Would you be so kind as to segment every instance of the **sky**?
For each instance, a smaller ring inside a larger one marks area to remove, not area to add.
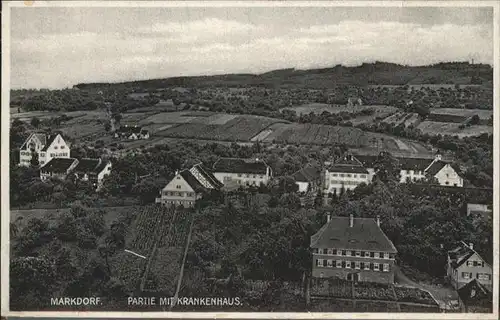
[[[11,88],[63,88],[86,82],[116,82],[180,76],[234,73],[259,73],[282,68],[297,68],[302,69],[334,66],[338,64],[350,66],[366,62],[383,61],[411,65],[422,65],[445,61],[466,61],[472,58],[477,62],[493,64],[493,8],[385,7],[269,7],[225,8],[181,7],[159,8],[17,7],[11,9],[11,40],[10,47],[11,69]]]

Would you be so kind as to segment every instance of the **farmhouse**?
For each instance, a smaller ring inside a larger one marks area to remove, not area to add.
[[[70,148],[60,133],[50,135],[45,133],[32,133],[23,144],[20,149],[20,166],[30,166],[33,154],[37,154],[39,165],[42,166],[48,163],[53,158],[70,158]]]
[[[311,238],[311,246],[313,259],[312,276],[317,278],[330,277],[336,277],[347,280],[385,283],[394,283],[394,267],[397,250],[381,229],[379,219],[364,218],[344,217],[332,217],[328,214],[326,224],[315,234]]]
[[[40,177],[42,181],[52,178],[61,179],[65,179],[78,164],[78,160],[73,158],[54,158],[50,160],[50,161],[40,168]]]
[[[268,184],[268,183],[272,176],[272,170],[264,161],[257,159],[229,158],[221,158],[214,163],[213,168],[214,175],[219,181],[225,185],[234,183],[241,186],[258,186],[261,184]]]
[[[321,185],[321,170],[318,166],[309,165],[301,169],[293,174],[292,176],[298,186],[298,193],[316,193],[319,189]]]
[[[370,183],[368,170],[363,166],[361,162],[351,155],[347,155],[332,163],[334,164],[327,163],[325,168],[322,173],[323,187],[323,192],[325,195],[332,194],[340,194],[342,189],[345,190],[350,190],[354,189],[359,185],[363,183],[367,184]]]
[[[175,206],[194,207],[196,200],[201,198],[203,194],[207,193],[213,190],[219,190],[223,185],[217,180],[213,174],[200,163],[188,169],[176,173],[174,177],[160,192],[160,197],[156,198],[155,202],[167,206]]]
[[[98,192],[102,187],[104,178],[110,174],[112,165],[110,161],[105,161],[101,159],[95,159],[85,158],[79,160],[77,165],[72,171],[72,172],[77,180],[85,181],[89,181],[96,189]]]
[[[462,241],[461,244],[456,248],[448,252],[447,277],[453,287],[458,290],[474,279],[475,279],[489,290],[492,290],[493,280],[493,276],[492,266],[488,263],[473,249],[473,245],[472,243],[468,245]]]
[[[467,203],[466,206],[466,212],[467,216],[476,216],[478,215],[483,216],[487,216],[492,214],[492,206],[491,204],[477,203]]]
[[[117,130],[115,132],[115,138],[122,138],[132,140],[145,139],[149,139],[149,131],[142,128],[143,127],[136,126],[132,126],[124,125],[126,126],[122,126]]]

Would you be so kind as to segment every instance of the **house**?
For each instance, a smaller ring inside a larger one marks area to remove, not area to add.
[[[203,195],[213,190],[219,190],[223,186],[211,172],[200,163],[188,169],[176,173],[174,177],[160,192],[160,197],[156,198],[155,202],[167,206],[175,206],[194,207],[196,200],[200,199]]]
[[[272,177],[272,170],[265,162],[259,159],[229,158],[221,158],[215,162],[213,166],[213,174],[219,181],[225,185],[228,184],[233,184],[241,186],[258,186],[261,184],[267,185]]]
[[[458,288],[459,301],[465,312],[490,313],[492,312],[493,303],[493,296],[491,291],[489,290],[476,279],[473,279],[468,283],[459,289]]]
[[[78,163],[72,171],[72,172],[77,180],[88,181],[99,191],[102,187],[104,178],[110,174],[112,166],[110,161],[105,161],[99,158],[97,159],[84,158],[79,160],[78,159]]]
[[[359,185],[363,183],[368,184],[371,182],[368,171],[357,158],[351,155],[347,155],[332,163],[327,163],[322,173],[323,191],[323,195],[336,194],[340,194],[342,189],[347,190],[355,189]]]
[[[149,139],[150,135],[148,130],[146,130],[139,126],[132,126],[124,125],[126,126],[121,126],[117,131],[116,129],[115,134],[114,133],[115,138],[122,138],[130,140],[147,139]]]
[[[73,158],[54,158],[50,160],[50,161],[40,168],[40,177],[42,181],[52,178],[65,179],[78,164],[78,160]]]
[[[323,278],[333,277],[355,281],[360,281],[386,283],[394,283],[394,268],[397,249],[380,228],[380,219],[362,218],[354,218],[352,214],[348,217],[332,217],[328,215],[326,224],[316,233],[311,237],[312,263],[312,277]]]
[[[298,186],[298,193],[316,193],[319,189],[321,185],[321,169],[316,166],[310,165],[301,169],[292,175],[295,181]]]
[[[436,178],[439,184],[443,186],[448,186],[463,187],[463,179],[460,175],[460,169],[456,166],[447,162],[443,161],[441,156],[437,155],[434,159],[428,158],[423,158],[401,157],[396,158],[400,165],[400,182],[403,183],[411,181],[414,182],[425,179],[427,177],[432,177]],[[356,157],[361,164],[366,168],[369,173],[369,180],[372,181],[375,171],[374,167],[378,156],[364,155],[357,155]]]
[[[32,156],[35,152],[38,156],[38,161],[40,166],[43,166],[49,162],[52,158],[70,158],[70,148],[60,133],[52,134],[52,135],[44,133],[32,133],[23,144],[20,149],[20,166],[30,166],[31,164]]]
[[[454,288],[458,290],[472,280],[475,279],[489,290],[492,291],[493,279],[493,273],[492,266],[483,259],[473,248],[472,242],[468,245],[462,241],[461,244],[456,248],[448,252],[448,259],[446,275],[448,279]]]

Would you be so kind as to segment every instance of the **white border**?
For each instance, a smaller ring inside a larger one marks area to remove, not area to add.
[[[498,267],[499,263],[498,247],[499,243],[499,233],[500,175],[498,171],[500,164],[499,152],[500,112],[496,111],[500,105],[500,74],[499,69],[500,3],[496,1],[398,1],[393,1],[234,1],[84,1],[2,1],[2,66],[1,153],[2,157],[1,174],[2,178],[1,199],[1,254],[2,258],[1,271],[1,315],[17,317],[62,317],[67,318],[84,317],[107,318],[196,318],[201,319],[224,318],[257,319],[311,319],[324,318],[337,319],[352,318],[361,319],[462,319],[466,318],[483,319],[498,319],[499,305],[499,268],[493,268],[493,314],[460,314],[414,313],[410,314],[398,313],[255,313],[163,312],[8,312],[9,286],[9,231],[10,211],[8,186],[9,176],[9,131],[10,53],[10,7],[27,7],[26,2],[33,2],[29,7],[186,7],[345,7],[461,7],[494,7],[494,13],[494,63],[494,188],[494,214],[493,218],[494,230],[494,255],[493,265]]]

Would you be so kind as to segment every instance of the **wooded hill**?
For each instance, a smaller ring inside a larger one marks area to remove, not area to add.
[[[424,66],[407,66],[383,62],[365,63],[359,66],[349,67],[339,65],[329,68],[302,70],[291,68],[272,71],[260,74],[231,74],[208,76],[176,77],[161,79],[143,80],[118,83],[83,83],[75,85],[74,88],[83,89],[98,89],[112,86],[119,87],[153,89],[175,86],[186,87],[202,87],[211,86],[234,87],[252,86],[273,87],[290,87],[319,89],[332,88],[338,85],[364,86],[369,85],[412,85],[431,84],[492,85],[493,69],[490,65],[482,64],[471,64],[467,62],[450,62]]]

